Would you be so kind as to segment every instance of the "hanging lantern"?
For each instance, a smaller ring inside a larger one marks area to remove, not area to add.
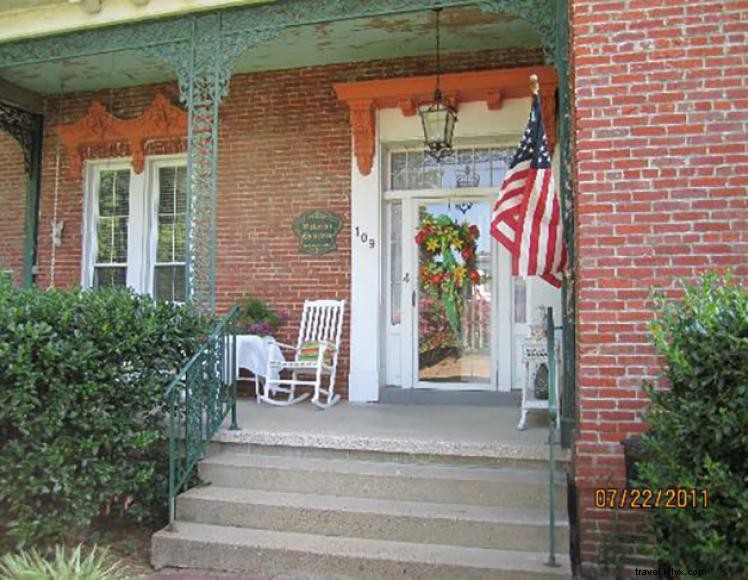
[[[428,153],[438,162],[452,152],[452,143],[455,124],[457,120],[456,111],[444,98],[440,88],[440,38],[439,15],[443,8],[433,9],[436,14],[436,87],[434,93],[433,102],[420,108],[419,113],[421,117],[423,127],[425,144]]]

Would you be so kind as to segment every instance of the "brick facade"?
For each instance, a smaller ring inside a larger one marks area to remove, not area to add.
[[[624,485],[621,439],[644,430],[639,414],[646,403],[641,380],[656,376],[658,361],[650,345],[646,326],[653,313],[648,296],[651,286],[677,295],[676,281],[709,270],[732,268],[738,277],[748,281],[748,79],[747,39],[748,3],[735,1],[637,0],[618,1],[572,0],[573,71],[576,90],[576,189],[578,309],[578,401],[580,416],[574,462],[580,509],[582,558],[588,571],[600,562],[599,549],[611,539],[612,513],[593,507],[593,489],[599,487]],[[620,514],[618,528],[623,533],[635,529],[631,514]]]
[[[344,298],[350,301],[351,132],[347,107],[333,94],[332,83],[432,73],[434,59],[427,57],[390,61],[376,61],[233,76],[229,96],[220,109],[217,285],[219,310],[223,310],[249,293],[268,301],[290,314],[290,321],[279,335],[281,340],[294,342],[304,298]],[[112,91],[68,95],[60,102],[55,97],[47,101],[42,188],[39,255],[40,287],[47,287],[51,280],[50,222],[54,208],[56,144],[53,128],[59,123],[70,123],[83,117],[92,99],[98,99],[118,117],[138,116],[159,90],[176,98],[176,85],[157,85]],[[55,251],[54,285],[64,287],[80,283],[81,266],[83,199],[81,183],[69,179],[67,159],[63,151],[58,188],[58,218],[65,221],[62,247]],[[294,218],[304,211],[317,208],[339,213],[344,219],[337,252],[319,257],[301,255],[291,228]],[[443,70],[453,72],[542,64],[540,51],[481,51],[443,57]],[[350,310],[346,318],[337,389],[344,394],[347,389]]]
[[[19,143],[7,132],[0,130],[0,208],[0,272],[11,272],[14,284],[19,285],[22,280],[23,255],[27,178],[24,168],[24,158],[23,151]]]
[[[593,578],[601,561],[600,551],[611,539],[613,513],[593,508],[593,489],[624,484],[621,438],[644,430],[640,415],[646,402],[641,380],[656,378],[658,361],[649,343],[647,324],[653,315],[648,293],[653,286],[677,296],[677,279],[696,277],[702,271],[731,269],[748,282],[748,103],[746,42],[748,3],[740,1],[638,0],[570,0],[573,53],[575,148],[578,407],[580,411],[574,457],[584,568]],[[292,314],[280,338],[290,341],[305,297],[350,298],[350,199],[351,145],[348,112],[331,91],[334,82],[426,74],[434,69],[429,57],[237,75],[232,79],[231,92],[220,113],[217,299],[222,310],[249,292]],[[52,127],[81,118],[94,97],[119,116],[136,116],[160,89],[175,97],[174,84],[72,95],[47,101],[39,242],[39,285],[46,288],[51,282],[50,222],[58,190],[58,219],[66,220],[62,247],[56,250],[54,284],[63,287],[80,283],[83,197],[80,184],[67,178],[67,158],[61,157],[61,179],[55,188],[56,139]],[[25,185],[20,147],[0,131],[0,269],[9,266],[20,277]],[[336,253],[321,257],[300,256],[290,227],[295,216],[314,207],[337,212],[345,218]],[[477,52],[444,57],[444,70],[456,72],[542,63],[541,53],[535,52]],[[639,523],[623,512],[617,525],[619,533],[634,531]],[[346,343],[337,388],[346,391],[348,359]]]

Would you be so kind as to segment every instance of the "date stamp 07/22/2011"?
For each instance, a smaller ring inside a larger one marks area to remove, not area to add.
[[[675,488],[653,489],[632,487],[634,488],[595,488],[594,504],[596,508],[605,509],[689,509],[708,508],[709,504],[708,490],[692,488]]]

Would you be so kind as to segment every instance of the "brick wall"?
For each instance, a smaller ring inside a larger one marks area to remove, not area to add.
[[[578,386],[580,417],[574,462],[580,503],[582,557],[589,573],[600,560],[598,551],[611,537],[612,513],[593,509],[593,488],[625,484],[620,439],[644,430],[639,414],[646,403],[641,381],[656,376],[658,360],[648,342],[647,323],[653,314],[647,292],[654,286],[677,296],[676,279],[696,277],[702,271],[732,268],[739,277],[748,281],[748,65],[747,51],[748,3],[732,1],[648,0],[572,0],[573,67],[576,91],[576,172],[578,300]],[[632,514],[620,514],[619,531],[626,532],[636,528]]]
[[[290,322],[279,336],[284,341],[294,341],[304,298],[350,298],[350,206],[351,138],[347,107],[337,101],[331,86],[336,82],[426,74],[434,70],[433,58],[425,57],[268,72],[232,77],[230,94],[220,110],[217,281],[219,309],[223,310],[249,293],[270,301],[274,306],[290,312]],[[65,287],[80,282],[83,202],[82,183],[69,179],[66,155],[61,156],[61,178],[55,187],[56,138],[52,130],[59,122],[68,123],[81,118],[95,97],[120,117],[139,115],[159,90],[176,97],[175,85],[156,85],[122,90],[68,95],[61,102],[54,97],[47,101],[39,247],[40,285],[46,288],[51,278],[50,222],[54,207],[55,188],[58,194],[58,218],[66,221],[62,247],[55,251],[54,285]],[[294,218],[304,211],[320,208],[339,213],[344,219],[337,252],[319,257],[299,254],[291,226]],[[452,72],[542,64],[542,53],[535,51],[482,51],[442,57],[444,70]],[[344,347],[338,375],[338,390],[347,390],[349,315],[344,330]]]
[[[24,157],[22,149],[18,142],[6,131],[0,130],[0,182],[0,272],[7,271],[11,272],[15,284],[20,284],[22,280],[24,233],[26,198],[27,178],[24,167]]]

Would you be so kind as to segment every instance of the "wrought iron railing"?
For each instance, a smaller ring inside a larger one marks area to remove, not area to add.
[[[238,429],[236,407],[236,337],[234,327],[239,314],[239,307],[235,307],[218,322],[210,334],[197,351],[171,381],[166,391],[169,413],[169,528],[174,529],[176,497],[192,478],[197,462],[203,457],[208,443],[222,425],[227,415],[231,413],[231,430]]]
[[[548,306],[546,320],[546,332],[549,374],[548,379],[548,390],[549,434],[548,438],[549,444],[549,551],[548,566],[557,566],[555,554],[556,549],[555,544],[555,498],[556,494],[555,471],[555,454],[557,419],[558,415],[556,385],[556,359],[555,326],[553,312],[553,308]]]

